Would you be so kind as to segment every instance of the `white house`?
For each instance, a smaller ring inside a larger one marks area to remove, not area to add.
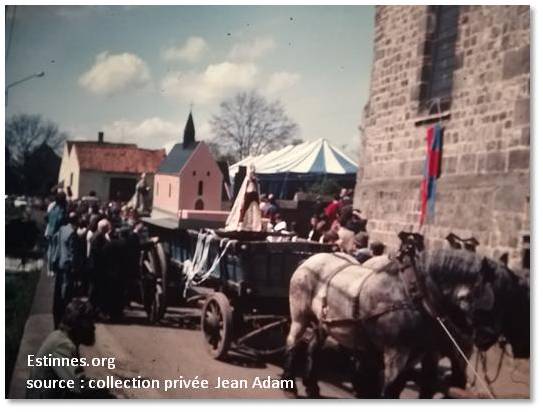
[[[99,132],[97,141],[66,141],[63,152],[59,175],[59,185],[65,189],[70,186],[74,198],[79,198],[88,195],[90,191],[94,191],[101,200],[115,200],[128,201],[133,195],[137,181],[144,172],[149,174],[150,187],[153,187],[152,178],[165,155],[164,149],[156,150],[141,149],[134,144],[112,143],[104,142],[103,133]]]

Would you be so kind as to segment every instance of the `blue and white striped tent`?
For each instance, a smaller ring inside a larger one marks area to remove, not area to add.
[[[313,184],[326,178],[336,180],[340,186],[353,187],[355,182],[358,164],[323,138],[315,141],[301,143],[297,145],[290,145],[278,150],[262,155],[248,157],[230,167],[229,172],[233,181],[241,165],[247,167],[253,163],[261,185],[261,190],[266,193],[273,193],[280,198],[291,198],[299,188],[307,189]]]

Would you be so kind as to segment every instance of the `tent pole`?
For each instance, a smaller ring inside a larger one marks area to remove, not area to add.
[[[286,182],[288,178],[288,172],[285,173],[285,179],[284,177],[280,193],[280,199],[282,199],[284,194],[285,186]]]

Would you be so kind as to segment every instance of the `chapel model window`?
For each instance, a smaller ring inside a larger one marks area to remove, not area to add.
[[[159,193],[159,184],[157,181],[156,188],[156,194],[158,197]]]
[[[203,194],[203,181],[199,181],[198,186],[198,196],[202,196]]]
[[[171,197],[171,183],[169,183],[168,197],[172,198]]]
[[[430,70],[428,71],[427,84],[426,102],[431,106],[430,108],[431,113],[437,110],[433,103],[438,101],[447,105],[450,100],[453,82],[453,74],[455,67],[455,45],[457,37],[460,6],[431,6],[431,11],[434,15],[433,24],[433,32],[431,36],[430,65]]]

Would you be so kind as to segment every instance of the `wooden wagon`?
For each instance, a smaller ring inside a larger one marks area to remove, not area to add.
[[[158,237],[155,247],[146,252],[142,261],[142,270],[148,276],[154,277],[145,307],[151,321],[160,320],[168,305],[194,306],[201,309],[201,327],[204,342],[211,356],[217,359],[224,359],[230,349],[257,356],[273,355],[282,351],[289,323],[289,313],[288,296],[290,277],[301,262],[316,253],[333,251],[336,246],[304,241],[292,241],[289,237],[272,241],[265,240],[266,234],[258,233],[238,234],[237,239],[218,231],[191,228],[189,223],[185,222],[185,227],[177,226],[172,222],[169,226],[148,220],[149,235]]]

